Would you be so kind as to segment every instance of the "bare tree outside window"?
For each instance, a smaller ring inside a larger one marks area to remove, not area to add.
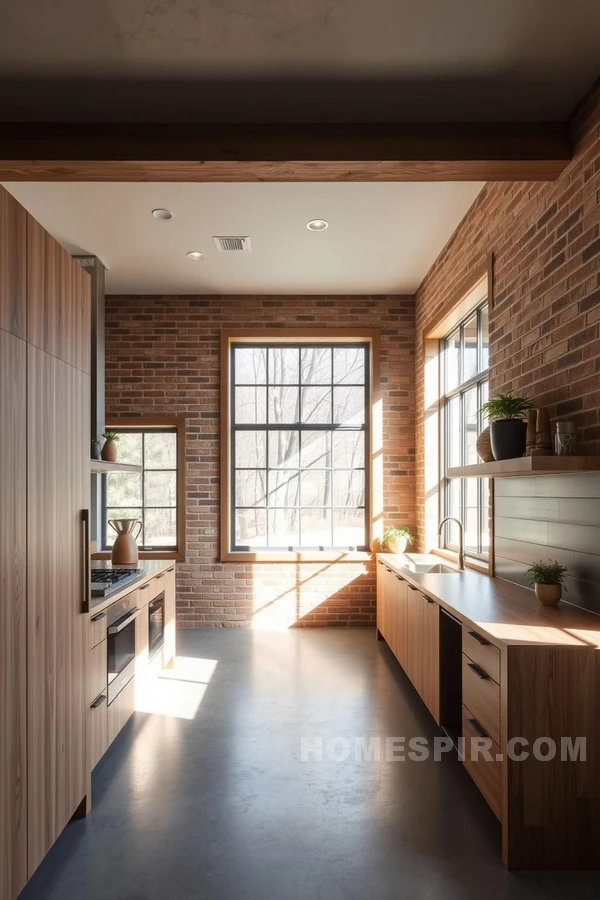
[[[231,401],[233,514],[231,542],[234,550],[281,549],[366,549],[366,441],[368,421],[368,345],[358,344],[309,345],[242,344],[231,347]]]

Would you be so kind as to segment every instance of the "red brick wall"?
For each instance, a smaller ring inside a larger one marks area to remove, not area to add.
[[[178,623],[182,626],[248,626],[254,622],[272,628],[297,623],[303,625],[361,625],[375,623],[375,580],[373,563],[315,564],[292,565],[275,563],[258,565],[219,562],[219,341],[221,328],[321,327],[374,328],[381,329],[381,382],[384,416],[384,505],[387,523],[413,525],[415,519],[414,496],[414,298],[389,296],[359,297],[248,297],[190,296],[158,297],[108,296],[106,306],[106,389],[107,415],[187,414],[187,560],[178,565]]]
[[[417,339],[417,509],[420,539],[424,541],[424,481],[423,336],[443,318],[448,302],[463,280],[494,252],[494,307],[490,315],[491,391],[513,389],[550,408],[551,415],[576,420],[583,453],[600,453],[600,348],[598,343],[600,315],[600,91],[597,85],[581,105],[572,121],[576,152],[573,161],[555,183],[511,183],[486,185],[426,276],[417,293],[416,331]]]

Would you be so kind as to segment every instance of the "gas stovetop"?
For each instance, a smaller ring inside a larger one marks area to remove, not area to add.
[[[106,595],[124,586],[128,583],[136,579],[142,574],[142,570],[138,568],[117,568],[115,569],[92,569],[91,574],[91,590],[92,596],[101,597]]]

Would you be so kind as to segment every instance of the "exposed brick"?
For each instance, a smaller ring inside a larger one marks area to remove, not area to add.
[[[283,297],[220,296],[124,297],[106,297],[106,390],[108,415],[187,414],[186,475],[187,558],[178,567],[177,615],[179,626],[238,627],[267,619],[273,613],[275,621],[298,619],[300,625],[363,625],[375,622],[375,586],[374,563],[324,564],[267,564],[221,563],[219,559],[219,502],[220,332],[228,327],[269,328],[296,327],[301,323],[307,328],[339,327],[381,329],[381,386],[384,416],[384,497],[387,523],[413,526],[415,522],[414,495],[415,469],[414,298],[397,296],[349,297]]]

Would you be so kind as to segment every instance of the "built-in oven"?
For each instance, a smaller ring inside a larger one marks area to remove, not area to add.
[[[153,659],[162,648],[164,644],[165,602],[165,594],[163,591],[148,603],[149,660]]]
[[[107,612],[107,658],[108,664],[107,683],[107,693],[108,705],[112,702],[135,675],[136,642],[135,637],[135,620],[142,610],[137,607],[138,591],[110,606]]]

